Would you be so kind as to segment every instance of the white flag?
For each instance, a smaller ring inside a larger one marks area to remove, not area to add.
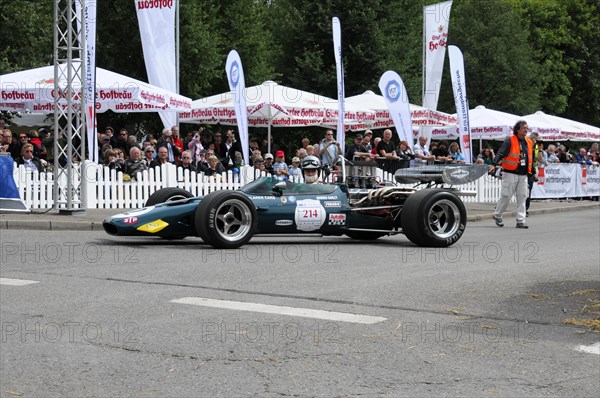
[[[240,141],[242,148],[244,160],[244,164],[249,164],[248,122],[245,92],[245,80],[241,60],[239,55],[236,50],[231,50],[227,57],[226,66],[226,72],[230,88],[234,102],[234,107],[239,131]]]
[[[410,144],[413,142],[412,137],[412,127],[410,106],[404,83],[398,74],[393,71],[386,71],[381,77],[379,83],[379,87],[388,107],[390,115],[395,125],[400,141],[406,140]]]
[[[449,19],[452,1],[448,1],[424,7],[424,58],[425,68],[424,83],[423,106],[436,111],[438,102],[442,76],[448,32]]]
[[[177,0],[156,0],[142,1],[134,0],[139,25],[144,57],[149,83],[172,92],[177,92],[176,61],[175,34],[175,11],[177,4]],[[165,128],[169,128],[177,123],[177,112],[171,111],[161,111],[159,114]]]
[[[464,67],[464,60],[463,55],[459,48],[455,46],[449,46],[448,50],[449,54],[450,70],[453,88],[454,98],[456,108],[459,130],[461,151],[465,158],[466,163],[472,163],[472,155],[470,134],[469,113]]]
[[[338,111],[337,134],[337,142],[339,142],[341,147],[341,154],[345,153],[345,128],[344,124],[345,112],[345,98],[344,75],[342,56],[341,33],[341,25],[339,19],[333,16],[332,20],[334,52],[336,63],[337,78],[338,98]]]
[[[96,133],[95,83],[96,79],[96,65],[95,58],[96,52],[95,48],[96,42],[96,18],[97,0],[85,0],[83,25],[79,19],[79,15],[81,15],[81,3],[76,1],[77,25],[79,30],[84,29],[85,41],[85,48],[82,58],[85,65],[85,85],[83,89],[84,95],[84,100],[86,127],[86,145],[88,153],[88,159],[99,164],[99,158],[98,141]]]

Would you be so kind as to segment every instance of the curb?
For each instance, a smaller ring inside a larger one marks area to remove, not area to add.
[[[22,220],[18,221],[12,220],[4,220],[0,222],[0,230],[8,229],[15,230],[29,230],[52,231],[99,231],[103,230],[102,221],[58,221],[40,220],[36,221],[32,220]]]
[[[595,207],[599,207],[599,202],[594,202],[592,203],[580,204],[576,206],[564,207],[549,208],[541,209],[533,209],[529,210],[529,215],[541,214],[554,213],[576,211],[580,211]],[[480,221],[489,220],[493,219],[493,213],[488,213],[484,214],[467,216],[467,222],[475,222]],[[516,211],[508,211],[504,213],[504,217],[516,217]]]

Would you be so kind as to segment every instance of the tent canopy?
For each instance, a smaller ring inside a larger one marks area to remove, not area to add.
[[[584,141],[596,141],[600,140],[600,128],[568,119],[552,115],[548,115],[541,111],[537,111],[536,113],[524,116],[523,119],[529,122],[531,121],[542,122],[556,126],[560,129],[560,133],[556,135],[541,134],[541,138],[545,140],[561,141],[565,140]]]
[[[338,113],[338,104],[336,100],[316,94],[280,85],[272,81],[266,81],[259,85],[247,87],[245,92],[249,126],[254,127],[288,127],[321,126],[337,123]],[[193,101],[190,112],[180,112],[180,122],[187,123],[199,123],[233,125],[237,125],[232,92],[226,92]],[[345,123],[363,122],[372,123],[375,119],[375,112],[368,109],[350,105],[345,108]]]
[[[560,129],[557,127],[542,121],[532,120],[528,120],[521,116],[495,110],[489,109],[482,105],[480,105],[469,111],[469,120],[471,131],[471,139],[503,139],[513,133],[513,128],[516,123],[521,120],[526,120],[532,132],[536,132],[541,135],[556,134],[560,134]]]
[[[117,112],[150,112],[163,110],[182,111],[191,109],[191,99],[135,79],[100,68],[96,68],[96,112],[103,112],[110,110]],[[54,65],[42,67],[0,76],[1,97],[0,102],[0,109],[4,110],[39,113],[49,113],[54,111]],[[59,81],[61,89],[67,86],[65,81]],[[73,62],[73,70],[79,67],[79,62]],[[59,103],[67,104],[65,98],[60,98]]]
[[[271,127],[337,126],[338,116],[338,101],[333,99],[316,94],[281,85],[271,81],[265,81],[260,85],[247,87],[245,92],[248,120],[248,125],[252,127],[267,127],[269,151],[271,140]],[[179,113],[181,123],[198,123],[232,125],[237,125],[232,91],[193,101],[191,111]],[[375,111],[348,104],[345,108],[345,124],[360,123],[373,123],[375,119]],[[241,145],[249,145],[246,141]]]
[[[375,123],[371,126],[366,125],[362,128],[364,126],[349,126],[353,130],[359,130],[366,128],[385,128],[394,126],[393,120],[390,116],[387,104],[383,96],[376,94],[372,90],[367,90],[362,94],[346,98],[346,103],[364,108],[375,110]],[[411,121],[414,126],[427,126],[456,124],[457,120],[455,116],[446,113],[433,110],[410,103]]]

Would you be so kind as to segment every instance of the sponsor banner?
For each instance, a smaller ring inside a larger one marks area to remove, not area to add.
[[[540,199],[545,198],[558,198],[575,197],[600,196],[600,168],[596,166],[590,166],[584,167],[579,164],[551,164],[539,169],[538,175],[538,182],[533,185],[532,194],[532,198]]]
[[[86,145],[88,152],[88,159],[96,163],[99,163],[98,143],[96,136],[96,112],[95,105],[96,55],[96,0],[86,0],[83,12],[83,25],[85,40],[85,49],[83,58],[85,66],[84,105],[87,136]],[[79,17],[81,14],[81,2],[76,2],[78,29],[82,30],[82,25]]]
[[[576,141],[596,141],[600,140],[600,133],[591,131],[577,132],[570,132],[564,131],[562,134],[567,138],[565,139]]]
[[[424,33],[425,79],[423,101],[423,106],[431,109],[436,110],[439,96],[448,34],[448,27],[452,1],[448,1],[424,7]]]
[[[334,48],[334,54],[336,63],[337,81],[338,105],[338,114],[343,117],[338,117],[337,124],[337,134],[336,139],[339,144],[340,142],[341,153],[345,153],[345,131],[344,122],[345,114],[344,110],[345,98],[344,75],[342,56],[341,33],[341,25],[339,19],[333,16],[332,21],[333,36]]]
[[[506,126],[491,126],[487,127],[471,127],[471,139],[495,139],[502,140],[513,134],[512,131]]]
[[[131,87],[123,90],[110,90],[96,89],[95,113],[100,113],[110,110],[117,112],[144,112],[171,109],[175,111],[189,111],[191,105],[190,101],[172,97],[167,94],[161,93],[150,93],[140,90]],[[39,100],[12,103],[0,102],[0,110],[13,110],[30,111],[36,113],[50,113],[54,111],[54,98],[55,94],[54,90],[47,89],[47,93],[42,93],[38,90],[36,97]],[[59,105],[65,107],[67,102],[63,95],[59,95]],[[79,104],[74,102],[73,109],[79,109]],[[75,96],[79,97],[80,93]]]
[[[176,0],[134,0],[139,25],[144,57],[149,83],[172,92],[177,92],[176,61],[175,32],[175,11],[177,7]],[[177,123],[177,112],[161,112],[159,114],[164,126],[169,128]]]
[[[245,93],[246,90],[244,73],[241,60],[237,51],[231,50],[227,57],[226,66],[226,75],[227,75],[230,88],[233,94],[233,101],[240,139],[243,152],[243,156],[245,164],[249,164],[249,149],[248,126],[248,117]]]
[[[10,103],[0,102],[0,110],[15,111],[25,111],[25,109],[28,109],[25,103]]]
[[[396,128],[400,141],[405,140],[412,144],[412,126],[410,108],[408,97],[403,81],[397,73],[393,71],[386,71],[381,77],[379,81],[379,87],[388,107],[389,112]]]
[[[337,111],[325,111],[306,108],[300,108],[298,109],[287,109],[287,114],[280,117],[273,117],[272,126],[337,126]],[[214,107],[210,108],[197,109],[186,112],[180,112],[180,122],[189,123],[209,123],[236,124],[231,122],[236,116],[234,108],[220,108]],[[346,125],[364,124],[367,128],[373,126],[374,115],[361,112],[346,112]],[[255,127],[268,127],[269,118],[260,116],[253,116],[250,112],[253,108],[247,108],[249,125]]]
[[[469,118],[469,109],[467,96],[463,54],[457,46],[449,46],[449,53],[450,69],[455,105],[457,113],[458,127],[460,134],[460,147],[466,163],[472,163],[472,155]]]

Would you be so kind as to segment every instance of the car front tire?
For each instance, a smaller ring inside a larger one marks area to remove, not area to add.
[[[237,191],[216,191],[206,196],[199,204],[195,216],[195,226],[199,236],[207,243],[218,249],[234,249],[242,246],[248,242],[253,236],[256,230],[258,220],[256,208],[250,199]]]

